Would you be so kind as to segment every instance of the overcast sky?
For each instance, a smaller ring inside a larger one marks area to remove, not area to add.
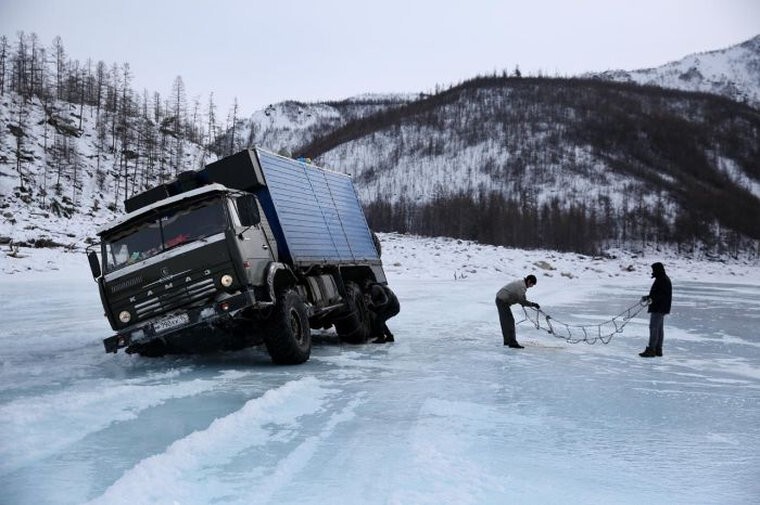
[[[243,116],[282,100],[312,101],[345,98],[364,93],[425,92],[482,74],[520,67],[523,74],[576,75],[584,72],[659,66],[692,53],[724,48],[760,34],[760,0],[421,0],[385,0],[381,3],[350,0],[0,0],[0,32],[15,44],[18,32],[36,33],[43,44],[50,46],[55,36],[60,36],[71,59],[130,64],[134,76],[133,87],[168,96],[176,76],[183,77],[189,102],[199,96],[204,107],[213,91],[220,118],[225,116],[236,96]]]

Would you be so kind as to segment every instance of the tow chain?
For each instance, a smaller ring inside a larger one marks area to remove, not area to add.
[[[528,321],[537,329],[543,329],[557,338],[561,338],[572,344],[583,342],[592,345],[599,341],[607,345],[614,335],[622,332],[624,327],[645,308],[651,303],[645,298],[610,319],[600,324],[580,325],[573,325],[561,322],[551,317],[540,309],[531,308],[530,310],[523,306],[524,318],[515,324],[519,324]]]

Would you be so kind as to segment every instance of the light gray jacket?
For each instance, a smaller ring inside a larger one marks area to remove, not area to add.
[[[524,306],[527,305],[533,305],[533,302],[528,301],[526,298],[527,287],[524,279],[518,279],[507,284],[500,289],[497,294],[497,298],[502,300],[511,305],[517,303]]]

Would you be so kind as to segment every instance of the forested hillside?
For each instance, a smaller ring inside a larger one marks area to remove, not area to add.
[[[6,241],[45,243],[56,241],[75,244],[94,234],[95,224],[123,211],[122,203],[125,197],[173,177],[180,171],[198,168],[224,154],[243,149],[243,140],[231,133],[242,122],[235,105],[223,122],[219,120],[212,94],[202,105],[197,97],[189,104],[181,76],[174,80],[171,96],[162,97],[159,93],[132,89],[133,76],[128,63],[109,65],[103,62],[81,62],[68,57],[61,40],[57,38],[50,47],[43,46],[34,34],[20,33],[14,44],[0,36],[0,198]]]
[[[254,144],[282,154],[315,158],[315,163],[353,175],[371,225],[379,231],[394,231],[465,238],[493,244],[597,253],[609,247],[630,248],[676,246],[684,253],[757,257],[760,234],[760,111],[721,96],[592,79],[543,78],[496,75],[475,78],[430,95],[366,96],[326,103],[276,103],[244,119],[236,104],[222,122],[211,97],[188,101],[181,76],[176,78],[170,97],[133,89],[129,64],[84,63],[68,58],[59,38],[47,49],[32,35],[21,35],[12,43],[0,38],[0,243],[81,245],[93,240],[97,227],[122,211],[125,197]]]
[[[718,96],[594,80],[496,76],[473,79],[436,95],[347,125],[306,145],[299,154],[316,158],[318,163],[351,169],[376,229],[454,236],[499,244],[591,251],[606,245],[673,243],[688,251],[698,245],[714,251],[738,251],[760,239],[760,135],[760,113],[752,108]]]

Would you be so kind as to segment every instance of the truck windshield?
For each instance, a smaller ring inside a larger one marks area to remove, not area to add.
[[[111,272],[136,262],[144,260],[175,247],[225,231],[227,221],[224,202],[220,199],[196,203],[188,207],[161,210],[145,220],[104,237],[103,245],[106,262],[106,272]]]

